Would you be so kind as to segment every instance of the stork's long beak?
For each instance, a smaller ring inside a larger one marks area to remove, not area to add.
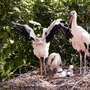
[[[69,17],[69,26],[71,26],[73,17],[74,16],[70,14]]]

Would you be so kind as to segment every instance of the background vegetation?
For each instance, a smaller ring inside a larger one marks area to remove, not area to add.
[[[10,26],[10,22],[13,21],[17,21],[21,23],[25,23],[30,24],[30,20],[33,20],[38,22],[41,23],[42,26],[31,25],[34,29],[36,33],[37,34],[38,34],[42,33],[42,29],[43,27],[47,27],[53,20],[58,18],[62,18],[67,21],[68,19],[69,12],[72,10],[76,10],[78,13],[78,24],[82,26],[89,32],[90,32],[90,0],[13,0],[0,0],[0,80],[4,80],[8,78],[12,75],[17,75],[21,73],[22,73],[33,70],[32,69],[32,67],[38,67],[39,65],[37,58],[33,55],[33,50],[31,44],[31,42],[24,37],[14,31]],[[71,63],[75,65],[78,65],[79,63],[78,56],[76,55],[76,51],[72,48],[70,44],[61,32],[54,36],[54,37],[51,42],[50,49],[50,53],[55,52],[57,52],[61,54],[62,58],[64,64],[67,65]]]

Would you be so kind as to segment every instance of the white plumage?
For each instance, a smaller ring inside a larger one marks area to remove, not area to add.
[[[49,51],[48,53],[50,43],[46,43],[45,40],[46,39],[38,38],[37,37],[36,41],[34,41],[32,42],[33,50],[34,54],[40,59],[42,57],[47,58],[49,53]]]
[[[50,43],[49,42],[47,44],[46,42],[45,39],[42,38],[38,38],[38,37],[35,39],[35,41],[32,41],[33,51],[35,56],[36,55],[39,59],[40,60],[40,65],[42,65],[40,67],[41,68],[41,76],[43,74],[43,71],[45,72],[46,75],[45,59],[48,57],[48,54],[49,54],[49,46],[50,46]],[[43,69],[45,69],[43,70]]]
[[[70,65],[67,71],[67,75],[70,76],[74,76],[74,71],[73,73],[74,66],[72,65]]]
[[[56,73],[61,72],[63,71],[62,66],[62,62],[61,57],[59,53],[51,53],[48,58],[47,63],[47,70],[49,78],[51,77],[51,79],[54,75],[54,77],[57,76]]]
[[[72,65],[70,65],[68,69],[61,69],[61,71],[60,71],[55,74],[54,73],[54,78],[61,77],[67,77],[74,76],[73,70],[74,66]]]
[[[69,23],[71,27],[70,29],[73,36],[70,40],[71,43],[72,41],[72,44],[73,48],[77,50],[79,52],[80,56],[80,73],[82,73],[81,68],[82,70],[82,61],[84,57],[84,65],[85,63],[84,67],[85,65],[84,73],[86,73],[86,56],[90,56],[90,50],[89,52],[90,48],[90,35],[87,31],[77,24],[77,15],[76,11],[72,11],[71,10]]]
[[[53,70],[55,69],[59,71],[59,69],[62,64],[61,55],[60,57],[59,53],[51,53],[48,58],[48,62],[47,63],[50,69]],[[61,72],[61,69],[60,70]]]

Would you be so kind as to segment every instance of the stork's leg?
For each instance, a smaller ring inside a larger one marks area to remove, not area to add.
[[[80,76],[82,73],[82,56],[80,52]]]
[[[84,51],[81,50],[80,53],[80,74],[82,74],[82,72],[83,66],[82,68],[83,65],[82,60],[83,62],[85,54]]]
[[[43,60],[44,71],[44,75],[46,75],[46,69],[45,62]]]
[[[43,68],[44,72],[43,72],[45,76],[46,74],[46,70],[45,59],[43,59]]]
[[[42,70],[42,59],[40,59],[40,75],[42,76],[43,75]]]
[[[87,64],[86,57],[86,53],[84,56],[84,76],[87,72],[86,73],[87,70]]]
[[[45,58],[43,63],[44,63],[43,67],[44,65],[44,74],[47,75],[47,62],[48,58]]]
[[[45,76],[47,73],[46,74],[46,69],[45,58],[43,61],[44,71]]]

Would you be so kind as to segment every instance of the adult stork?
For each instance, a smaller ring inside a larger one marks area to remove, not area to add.
[[[45,60],[47,59],[49,52],[50,41],[54,35],[54,34],[60,30],[61,24],[65,24],[64,23],[62,19],[58,19],[54,21],[53,21],[48,28],[44,28],[43,31],[42,37],[37,37],[34,32],[32,28],[30,26],[21,24],[14,22],[12,22],[12,27],[17,31],[23,34],[27,37],[27,35],[30,39],[31,37],[33,49],[34,55],[36,55],[36,58],[37,56],[40,61],[40,72],[42,76],[43,74],[43,69],[46,75],[46,71]]]
[[[77,12],[76,11],[72,11],[70,12],[70,16],[69,23],[71,32],[73,36],[74,37],[69,40],[73,43],[72,44],[73,48],[77,50],[79,52],[80,58],[80,74],[82,74],[82,72],[83,66],[82,68],[83,64],[82,66],[82,60],[84,60],[84,75],[86,72],[86,57],[89,56],[90,56],[90,34],[83,28],[77,24]]]

